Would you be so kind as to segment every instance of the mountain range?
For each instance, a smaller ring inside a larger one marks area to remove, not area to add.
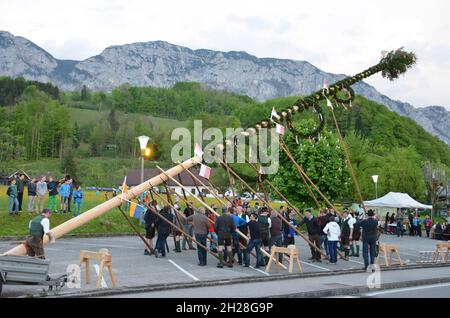
[[[135,86],[169,87],[180,81],[193,81],[205,84],[215,89],[225,90],[249,96],[259,101],[285,96],[299,96],[306,95],[322,87],[325,80],[330,83],[342,79],[346,75],[327,73],[307,62],[272,58],[258,58],[245,52],[222,52],[203,49],[195,50],[161,41],[144,42],[108,47],[100,54],[81,61],[57,59],[43,49],[24,37],[15,36],[8,32],[0,31],[0,76],[21,77],[42,82],[50,82],[67,91],[80,90],[83,84],[95,91],[109,91],[125,83]],[[450,145],[450,112],[440,106],[432,106],[421,108],[416,108],[407,103],[391,99],[364,82],[353,85],[357,94],[387,106],[390,110],[414,120],[426,130]]]

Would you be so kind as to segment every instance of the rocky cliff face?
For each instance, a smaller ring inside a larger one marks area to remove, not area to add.
[[[244,52],[220,52],[202,49],[194,50],[160,41],[107,47],[101,54],[81,61],[57,60],[44,50],[22,37],[16,37],[7,32],[0,32],[0,75],[15,77],[22,76],[28,79],[54,83],[64,90],[79,90],[83,84],[94,90],[108,91],[125,83],[135,86],[145,86],[168,87],[180,81],[198,81],[216,89],[226,90],[246,95],[260,101],[282,96],[305,95],[322,87],[324,79],[331,83],[345,76],[325,73],[307,62],[266,58],[257,58]],[[379,93],[372,87],[364,83],[359,83],[354,86],[357,93],[387,106],[390,110],[413,119],[425,129],[450,145],[450,112],[438,106],[417,109],[409,104],[393,100]]]

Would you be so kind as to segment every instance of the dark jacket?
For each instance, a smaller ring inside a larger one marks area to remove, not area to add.
[[[35,183],[30,181],[27,185],[28,191],[28,196],[36,196],[37,192],[36,194],[37,184]]]
[[[231,233],[233,233],[236,229],[234,221],[230,214],[224,214],[217,218],[217,219],[215,223],[215,232],[219,235],[227,238],[231,237]]]
[[[158,216],[155,222],[155,224],[157,228],[158,234],[170,234],[171,230],[171,225],[169,224],[163,219]],[[173,222],[173,215],[168,209],[164,208],[159,212],[161,216],[170,221]]]
[[[49,196],[53,196],[58,195],[58,182],[56,181],[52,181],[47,184],[49,192]]]
[[[157,218],[156,214],[154,213],[149,209],[147,209],[145,214],[144,216],[144,220],[146,228],[148,228],[152,226],[156,222]]]
[[[355,228],[361,228],[363,232],[362,235],[362,241],[365,242],[370,242],[372,243],[377,241],[377,235],[378,221],[372,218],[368,218],[368,219],[360,221],[359,221],[355,224]]]
[[[275,216],[276,217],[271,217],[271,224],[270,233],[272,237],[276,237],[281,235],[282,223],[281,219],[279,217]]]
[[[19,193],[23,193],[24,192],[25,182],[23,181],[18,177],[16,179],[16,183],[17,189]]]
[[[316,217],[312,217],[310,221],[306,216],[299,224],[299,226],[306,224],[307,228],[308,235],[312,236],[313,235],[319,235],[322,233]]]
[[[250,234],[250,239],[253,240],[260,240],[261,238],[260,226],[259,225],[257,221],[250,221],[248,224],[248,226]]]

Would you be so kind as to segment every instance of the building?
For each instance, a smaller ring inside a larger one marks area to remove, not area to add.
[[[193,195],[198,196],[197,186],[203,196],[208,197],[213,197],[210,193],[210,188],[202,186],[198,181],[196,186],[195,181],[188,172],[184,171],[178,176],[174,178],[187,189],[186,195]],[[133,170],[128,173],[127,178],[127,185],[131,187],[139,185],[141,182],[141,174],[140,170]],[[144,169],[144,180],[148,180],[160,174],[159,170],[155,168],[151,169]],[[167,183],[168,187],[173,190],[178,194],[183,195],[183,189],[170,179]],[[201,169],[190,169],[190,172],[203,183],[208,186],[208,180],[198,175],[200,170]],[[213,175],[216,169],[212,168],[211,175]],[[160,187],[160,191],[164,189],[163,187]],[[119,186],[123,185],[120,182]]]

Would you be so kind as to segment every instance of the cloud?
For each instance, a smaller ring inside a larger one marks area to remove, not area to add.
[[[242,0],[215,1],[199,0],[188,1],[176,0],[155,1],[139,0],[58,0],[47,0],[37,1],[23,0],[7,1],[0,1],[0,29],[28,38],[60,59],[84,59],[100,53],[107,46],[146,41],[162,40],[196,49],[203,48],[226,51],[232,50],[244,51],[257,56],[306,60],[327,72],[353,74],[378,62],[381,51],[393,49],[403,46],[418,53],[419,63],[415,69],[393,84],[378,76],[367,80],[383,93],[418,106],[441,104],[450,109],[450,97],[447,97],[445,84],[449,77],[450,35],[450,23],[447,16],[450,11],[450,2],[443,0],[401,0],[395,1],[387,0],[371,1],[349,0],[336,1]]]

